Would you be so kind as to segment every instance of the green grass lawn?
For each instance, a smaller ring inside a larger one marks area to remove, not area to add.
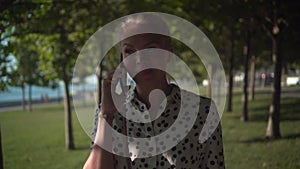
[[[274,169],[278,168],[285,169],[295,169],[300,168],[300,109],[298,105],[300,102],[300,98],[282,97],[281,132],[283,138],[279,140],[269,141],[264,140],[267,123],[268,111],[268,107],[271,101],[271,97],[270,92],[265,92],[261,89],[256,96],[256,100],[249,103],[249,122],[240,122],[240,118],[242,107],[240,94],[236,93],[234,99],[234,111],[230,113],[224,112],[222,119],[224,144],[226,165],[227,169],[244,169],[265,168]],[[40,168],[63,169],[81,168],[89,153],[89,149],[90,139],[82,129],[75,114],[73,114],[73,124],[76,150],[68,151],[65,149],[63,105],[50,105],[45,107],[40,107],[34,108],[33,112],[12,111],[6,112],[0,112],[0,121],[2,133],[2,139],[4,159],[6,169],[27,169]]]
[[[34,108],[33,112],[12,111],[10,112],[1,112],[0,115],[2,134],[2,139],[5,168],[10,169],[25,169],[42,168],[61,169],[82,168],[83,164],[89,153],[89,146],[90,140],[81,127],[77,119],[75,114],[73,114],[73,121],[75,142],[76,150],[68,151],[65,148],[64,125],[63,105],[50,105],[52,106]]]
[[[270,92],[265,92],[262,90],[257,92],[255,101],[249,102],[249,122],[242,122],[239,120],[242,113],[241,93],[235,94],[233,107],[234,111],[230,113],[224,112],[222,117],[223,133],[226,167],[230,169],[254,169],[258,168],[275,169],[300,169],[300,107],[298,106],[300,102],[300,97],[296,98],[293,98],[283,95],[281,101],[282,105],[281,110],[281,129],[282,139],[268,141],[264,139],[265,135],[267,124],[269,106],[271,102],[271,97]],[[286,91],[290,91],[290,87],[284,90]]]

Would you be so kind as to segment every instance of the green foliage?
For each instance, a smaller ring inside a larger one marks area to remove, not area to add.
[[[271,9],[272,4],[265,1],[222,1],[218,0],[208,1],[192,1],[188,0],[182,1],[163,1],[159,0],[151,1],[147,0],[139,1],[135,0],[125,1],[110,1],[96,0],[91,2],[86,1],[82,2],[78,1],[36,1],[30,2],[18,1],[6,7],[1,16],[0,30],[1,32],[1,43],[8,42],[11,36],[23,36],[31,33],[40,34],[44,36],[43,45],[37,45],[38,50],[44,52],[40,58],[40,66],[49,79],[55,78],[64,79],[70,81],[75,60],[81,48],[87,39],[100,27],[112,20],[125,15],[137,12],[153,11],[170,13],[184,18],[190,21],[203,30],[215,46],[220,55],[226,71],[228,64],[228,57],[230,54],[230,29],[233,29],[235,47],[234,52],[236,65],[243,61],[241,48],[243,44],[242,39],[245,26],[255,29],[253,36],[254,41],[253,54],[260,58],[259,61],[262,66],[269,65],[271,61],[270,52],[270,41],[266,40],[266,36],[257,20],[264,14],[264,11]],[[299,17],[297,10],[297,3],[287,2],[283,2],[281,8],[285,11],[289,11],[291,15],[287,15],[284,20],[281,19],[280,23],[287,24],[287,28],[285,32],[288,35],[284,44],[286,56],[285,63],[292,63],[295,68],[296,56],[295,47],[298,43],[295,37],[297,37],[297,24],[293,24]],[[9,74],[6,68],[8,61],[7,54],[3,54],[4,46],[1,46],[1,76],[5,76]],[[201,65],[197,68],[192,64],[192,69],[198,74],[206,74]],[[179,46],[178,55],[187,55],[188,51]],[[186,58],[188,63],[194,63],[193,57],[182,56]],[[108,69],[112,63],[103,63]],[[3,82],[5,78],[1,78],[2,84],[1,86],[5,86]],[[245,22],[250,20],[254,18],[254,22]],[[114,64],[115,66],[118,62],[117,58]],[[242,66],[236,66],[239,70]]]
[[[2,12],[1,10],[0,17],[0,57],[0,91],[6,89],[7,85],[15,83],[13,79],[18,74],[13,71],[15,67],[13,57],[11,57],[11,53],[15,48],[10,42],[13,36],[21,36],[25,35],[27,31],[28,33],[30,23],[29,22],[32,18],[32,13],[37,10],[36,4],[28,2],[19,2],[14,4],[13,2],[9,3],[3,3],[1,7]]]
[[[14,48],[13,47],[12,55],[15,56],[15,57],[17,61],[15,70],[13,70],[13,74],[12,81],[9,85],[16,86],[24,86],[24,84],[33,85],[43,86],[47,86],[51,84],[51,86],[56,86],[56,84],[52,81],[46,79],[45,76],[44,72],[41,71],[39,57],[41,53],[40,52],[39,48],[36,47],[42,44],[42,42],[41,44],[43,38],[39,35],[35,34],[28,34],[28,35],[21,37],[17,38],[13,38],[11,42]]]
[[[188,47],[181,42],[180,43],[177,39],[176,41],[174,38],[172,43],[174,47],[174,52],[188,67],[193,73],[196,80],[198,84],[202,84],[202,82],[203,80],[208,78],[206,69],[203,64],[203,63],[197,55]],[[174,78],[178,79],[185,80],[189,81],[191,79],[184,79],[185,76],[186,78],[186,72],[182,72],[182,73],[177,74],[176,73]],[[176,65],[172,65],[170,66],[174,66]]]
[[[6,15],[0,14],[0,91],[2,91],[7,89],[7,85],[11,76],[11,65],[10,67],[11,60],[9,57],[10,50],[11,46],[9,42],[8,42],[10,38],[13,31],[12,28],[7,21],[4,20]]]
[[[7,88],[7,84],[8,84],[10,80],[12,75],[11,71],[13,68],[14,67],[12,63],[12,58],[9,57],[9,49],[8,51],[9,46],[0,45],[3,46],[0,49],[0,91],[6,90]]]

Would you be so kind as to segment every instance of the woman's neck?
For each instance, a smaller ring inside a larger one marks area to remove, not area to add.
[[[148,109],[150,106],[149,95],[153,89],[158,89],[162,91],[163,91],[166,96],[170,94],[172,89],[171,84],[170,86],[166,80],[162,83],[148,82],[146,82],[142,84],[137,84],[136,87],[137,95],[139,100],[141,100],[145,104]],[[160,102],[163,100],[158,99],[160,100],[156,100]]]

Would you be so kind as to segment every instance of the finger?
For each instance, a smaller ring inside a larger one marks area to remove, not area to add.
[[[123,68],[120,76],[122,76],[120,78],[123,85],[126,86],[127,82],[127,74],[125,70]]]
[[[121,79],[122,75],[121,71],[114,71],[109,74],[108,75],[108,79],[116,80]]]
[[[106,74],[104,78],[105,79],[112,79],[113,73],[114,75],[115,70],[109,70]]]
[[[113,91],[116,87],[118,82],[117,80],[104,79],[102,85],[103,85],[103,89],[107,91],[110,91],[112,89]]]
[[[102,87],[110,87],[112,83],[112,80],[110,79],[103,79],[102,85],[104,86]]]

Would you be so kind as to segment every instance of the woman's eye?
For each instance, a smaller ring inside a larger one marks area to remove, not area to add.
[[[148,49],[151,48],[158,48],[155,46],[151,46],[147,47]]]
[[[130,49],[126,49],[124,52],[125,55],[129,55],[133,53],[134,53],[134,51]]]

